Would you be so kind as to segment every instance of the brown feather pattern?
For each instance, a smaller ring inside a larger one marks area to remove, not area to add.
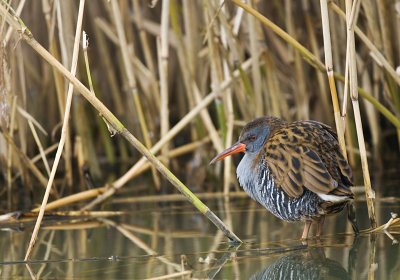
[[[311,191],[318,194],[333,194],[341,196],[352,196],[351,192],[346,186],[352,185],[352,176],[350,167],[341,152],[338,144],[336,135],[329,126],[315,121],[298,121],[290,124],[283,122],[275,122],[270,136],[265,146],[265,153],[263,153],[268,164],[277,183],[287,195],[293,198],[301,196],[306,188]]]

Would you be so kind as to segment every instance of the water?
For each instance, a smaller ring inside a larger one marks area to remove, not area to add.
[[[0,262],[0,274],[3,279],[29,279],[33,277],[43,279],[145,279],[179,272],[182,266],[191,273],[185,278],[210,279],[369,279],[400,279],[400,245],[393,245],[391,239],[382,233],[374,235],[364,234],[355,240],[344,214],[328,217],[325,224],[323,237],[319,240],[311,239],[305,244],[299,240],[302,229],[302,223],[286,223],[277,219],[247,198],[235,198],[228,201],[220,198],[205,200],[207,204],[246,243],[238,247],[231,247],[225,238],[208,220],[198,213],[185,201],[160,204],[156,203],[123,203],[123,200],[116,200],[111,206],[116,209],[126,211],[126,215],[97,219],[48,219],[41,230],[32,260],[28,265],[22,261],[29,241],[32,223],[15,224],[11,226],[0,225]],[[400,212],[398,202],[377,203],[377,211],[380,223],[386,222],[390,217],[390,212]],[[368,224],[364,201],[356,204],[361,228],[365,228]],[[399,227],[393,236],[399,240]]]

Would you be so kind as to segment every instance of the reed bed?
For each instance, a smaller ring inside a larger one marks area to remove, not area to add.
[[[377,224],[374,208],[375,194],[368,170],[378,170],[386,158],[398,163],[400,142],[400,77],[395,67],[399,64],[400,34],[398,28],[399,8],[395,1],[244,1],[152,1],[87,1],[1,1],[0,92],[0,209],[4,212],[33,209],[41,202],[39,217],[43,215],[49,199],[52,209],[74,205],[78,209],[89,210],[105,202],[139,174],[149,169],[150,186],[136,194],[151,196],[173,192],[165,178],[186,194],[188,190],[182,182],[195,192],[234,192],[238,190],[232,160],[211,168],[208,163],[215,153],[234,142],[243,123],[261,115],[277,115],[289,120],[312,119],[324,122],[337,129],[341,145],[355,171],[361,169],[372,228]],[[82,30],[87,34],[89,44],[81,37]],[[195,196],[187,195],[189,201],[197,201]],[[197,208],[204,213],[206,205]],[[36,233],[41,225],[38,218]],[[78,44],[84,40],[84,48]]]

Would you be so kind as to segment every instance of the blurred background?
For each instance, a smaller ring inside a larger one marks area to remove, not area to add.
[[[156,153],[171,170],[195,192],[229,192],[239,190],[234,173],[238,158],[216,166],[208,166],[208,162],[216,153],[236,140],[243,124],[258,116],[273,115],[289,120],[311,119],[324,122],[335,128],[334,115],[326,71],[317,63],[303,59],[304,54],[296,50],[287,40],[297,40],[324,65],[324,50],[320,1],[246,1],[254,8],[289,34],[289,39],[283,39],[270,28],[229,1],[86,1],[82,29],[88,34],[87,65],[80,47],[76,77],[89,88],[87,70],[89,66],[95,94],[146,147],[152,147],[186,117],[190,117]],[[29,210],[41,200],[60,136],[66,101],[67,80],[39,56],[2,19],[1,23],[0,76],[0,210]],[[384,170],[396,175],[399,167],[399,117],[400,109],[399,78],[392,75],[399,63],[400,53],[399,2],[366,0],[359,4],[356,39],[356,59],[360,92],[374,98],[374,103],[360,95],[361,114],[368,158],[373,180]],[[75,91],[64,153],[56,174],[55,187],[50,200],[114,182],[142,157],[127,141],[117,136],[111,137],[104,120],[79,93]],[[35,39],[69,70],[71,63],[79,1],[2,1],[3,5],[8,2],[18,12]],[[351,99],[344,97],[344,84],[346,49],[345,1],[330,1],[328,5],[334,70],[337,74],[336,83],[341,113],[345,118],[345,135],[348,157],[356,175],[355,185],[363,184]],[[151,186],[131,188],[136,196],[175,192],[154,169],[143,170],[141,178]],[[377,187],[378,195],[391,194],[391,190]],[[384,67],[379,55],[383,56],[391,69]],[[124,183],[137,176],[137,172],[127,176]]]

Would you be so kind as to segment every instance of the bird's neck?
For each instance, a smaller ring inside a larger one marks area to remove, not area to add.
[[[239,182],[242,188],[253,198],[255,198],[253,192],[254,192],[258,182],[258,178],[259,168],[255,161],[256,159],[257,161],[257,154],[255,153],[245,153],[244,157],[243,157],[238,166],[236,171],[238,179]]]

